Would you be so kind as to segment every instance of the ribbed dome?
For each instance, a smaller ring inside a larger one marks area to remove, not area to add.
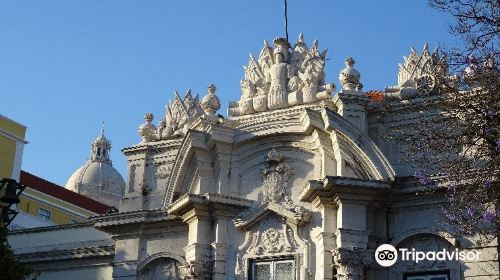
[[[91,198],[102,203],[112,206],[117,207],[124,193],[125,185],[125,181],[118,171],[112,166],[112,162],[109,158],[109,152],[111,147],[111,143],[104,135],[104,131],[101,131],[101,135],[92,142],[92,154],[89,160],[81,167],[74,172],[66,183],[65,188]]]

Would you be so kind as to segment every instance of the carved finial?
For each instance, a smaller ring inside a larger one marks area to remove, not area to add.
[[[439,52],[439,47],[435,47],[434,51],[433,52],[434,54],[438,54]]]
[[[106,138],[104,134],[104,123],[103,121],[103,126],[101,129],[99,136],[95,139],[93,140],[92,145],[92,152],[90,160],[95,161],[103,162],[107,162],[112,163],[109,159],[109,152],[111,148],[111,141]]]
[[[155,116],[151,113],[147,113],[144,115],[144,119],[147,123],[151,123],[153,121],[154,117]]]
[[[186,93],[184,98],[185,100],[188,99],[192,99],[192,93],[191,89],[188,89]]]
[[[215,94],[216,90],[216,86],[214,84],[210,84],[208,87],[208,93],[211,94]]]
[[[344,90],[351,91],[360,91],[362,87],[362,86],[360,82],[360,75],[359,71],[354,68],[355,60],[351,57],[347,57],[344,62],[345,62],[346,68],[345,68],[340,72],[339,77],[340,82],[342,85]]]
[[[181,99],[177,90],[174,90],[174,103],[175,101],[176,100],[180,100]]]
[[[144,116],[145,123],[140,126],[138,132],[142,139],[142,143],[145,143],[150,142],[155,140],[156,136],[156,128],[154,124],[152,124],[153,118],[154,120],[154,115],[151,113],[146,113]]]
[[[327,51],[328,53],[328,48],[326,48],[322,53],[321,51],[320,57],[323,59],[327,58],[326,57]]]
[[[302,32],[300,32],[298,37],[298,41],[296,42],[303,43],[304,43],[304,37]]]
[[[268,41],[266,40],[264,40],[264,47],[269,47]]]
[[[319,45],[318,39],[314,39],[312,46],[312,48],[316,48],[317,49]]]
[[[424,53],[426,51],[428,51],[428,43],[425,43],[423,49]]]
[[[101,134],[101,136],[104,136],[105,124],[104,120],[103,122],[102,120]]]
[[[355,60],[351,57],[347,57],[344,61],[346,66],[349,67],[353,67],[355,63]]]
[[[208,87],[208,95],[205,96],[202,101],[201,104],[202,109],[204,110],[205,114],[210,115],[214,115],[220,108],[221,107],[219,98],[215,95],[216,91],[216,86],[212,84],[211,83]]]

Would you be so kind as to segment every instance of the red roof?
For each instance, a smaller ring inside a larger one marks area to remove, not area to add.
[[[21,171],[20,178],[20,183],[28,187],[48,195],[85,209],[94,213],[99,214],[104,214],[108,212],[113,207],[109,206],[77,193],[66,189],[65,188],[24,171]]]
[[[366,95],[370,97],[373,101],[380,101],[384,99],[384,93],[383,91],[375,90],[370,90],[366,92]]]

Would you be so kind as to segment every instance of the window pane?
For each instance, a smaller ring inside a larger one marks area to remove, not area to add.
[[[254,280],[271,280],[271,264],[269,263],[255,263],[254,270]]]
[[[45,209],[41,208],[38,209],[38,214],[41,218],[46,220],[50,220],[51,212]]]
[[[295,279],[295,274],[293,261],[289,261],[285,262],[276,262],[275,265],[275,280],[286,280]]]
[[[437,276],[432,276],[428,279],[433,280],[447,280],[447,276],[441,275]]]

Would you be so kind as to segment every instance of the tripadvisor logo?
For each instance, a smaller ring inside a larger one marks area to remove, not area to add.
[[[378,247],[375,252],[375,259],[378,264],[384,267],[388,267],[391,266],[396,263],[396,262],[398,258],[398,253],[395,247],[389,244],[383,244]]]
[[[375,259],[378,264],[384,267],[388,267],[394,265],[398,259],[398,254],[401,261],[411,261],[416,263],[427,260],[432,261],[438,260],[443,261],[479,261],[480,252],[468,251],[460,251],[457,249],[450,251],[443,249],[439,251],[418,251],[414,248],[410,249],[406,248],[399,248],[399,252],[395,247],[389,244],[383,244],[378,247],[375,252]]]

